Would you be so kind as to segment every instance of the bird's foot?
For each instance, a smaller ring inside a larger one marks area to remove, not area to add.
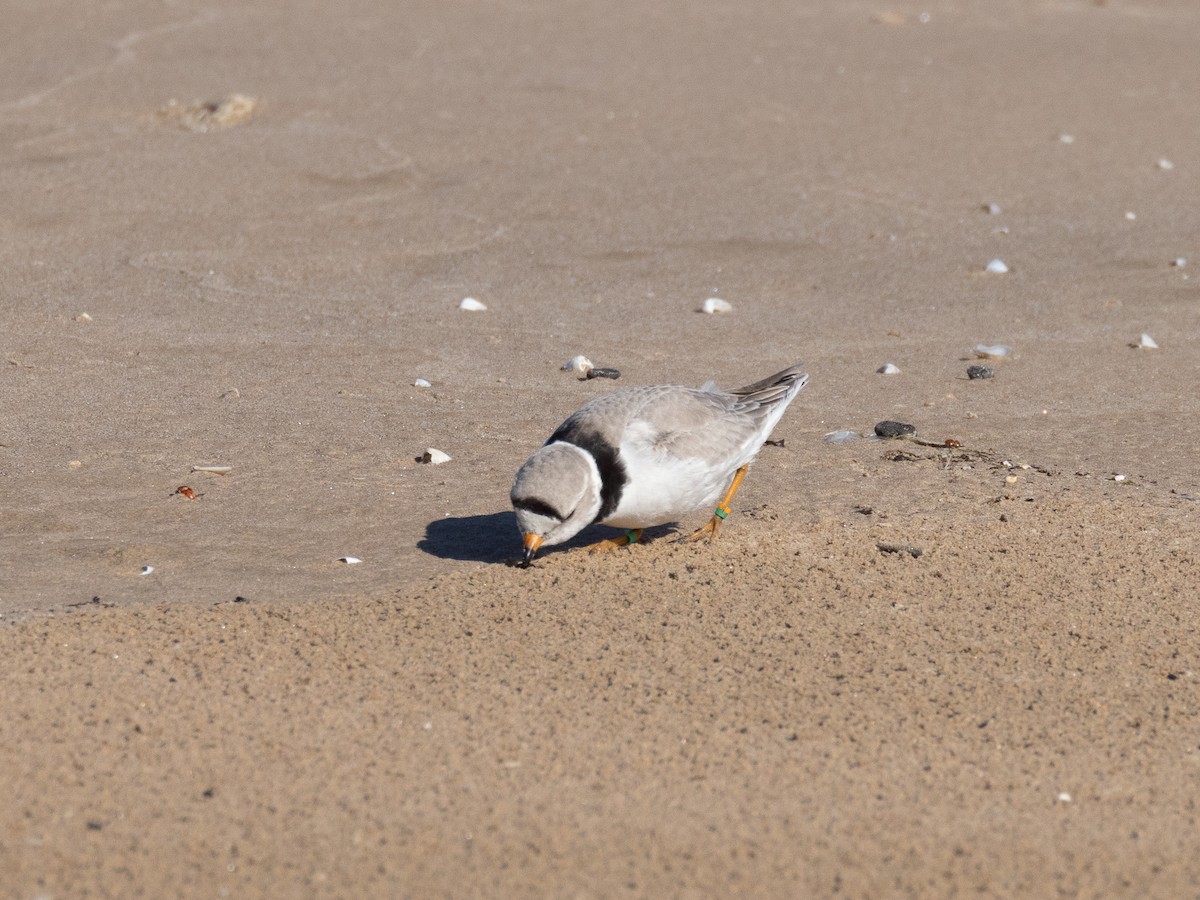
[[[730,507],[722,505],[717,507],[709,522],[681,540],[688,542],[694,542],[705,538],[710,542],[716,540],[722,523],[730,514]]]
[[[636,543],[640,540],[642,533],[642,529],[632,529],[617,537],[604,540],[588,546],[585,549],[592,551],[606,551],[615,549]]]

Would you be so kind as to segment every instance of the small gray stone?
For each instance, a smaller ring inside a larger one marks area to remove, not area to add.
[[[888,420],[877,423],[874,427],[874,433],[881,438],[896,438],[916,434],[916,429],[914,425]]]

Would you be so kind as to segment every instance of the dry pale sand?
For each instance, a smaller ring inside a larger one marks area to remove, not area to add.
[[[584,2],[52,3],[0,3],[0,797],[0,895],[21,898],[210,896],[1200,896],[1200,467],[1200,117],[1200,8],[1188,0]],[[800,359],[813,375],[749,477],[719,542],[705,547],[657,540],[617,553],[552,550],[528,572],[504,565],[520,547],[506,497],[513,471],[588,396],[638,382],[743,384]],[[870,431],[879,419],[911,421],[934,447],[892,442],[822,443],[826,431]],[[990,381],[967,381],[970,348],[980,341],[1014,347]],[[557,368],[576,352],[623,370],[622,382],[577,381]],[[727,316],[696,312],[714,294],[734,304]],[[430,446],[454,457],[442,467],[414,462]],[[466,295],[490,309],[460,313]],[[1133,349],[1144,331],[1160,349]]]

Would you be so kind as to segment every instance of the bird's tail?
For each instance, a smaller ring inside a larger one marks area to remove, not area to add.
[[[799,366],[792,366],[755,383],[725,392],[763,406],[771,406],[781,401],[788,402],[807,384],[809,377]]]

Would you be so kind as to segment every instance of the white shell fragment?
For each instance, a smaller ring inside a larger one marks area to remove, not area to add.
[[[897,375],[901,373],[901,370],[895,365],[891,363],[886,363],[877,369],[875,373],[882,375]]]
[[[1004,358],[1010,356],[1012,351],[1010,347],[1002,344],[988,345],[981,343],[972,348],[975,355],[980,358]]]
[[[570,359],[561,366],[561,370],[566,371],[572,371],[584,376],[595,367],[592,361],[583,355],[576,355]]]
[[[1134,221],[1138,217],[1134,211],[1126,211],[1124,214],[1124,218],[1129,221]]]
[[[154,566],[146,565],[142,567],[139,573],[140,576],[145,576],[150,574],[154,572]]]
[[[87,311],[79,313],[75,318],[76,321],[82,323],[91,323],[93,320],[93,318]]]
[[[475,298],[467,297],[462,300],[459,305],[459,310],[470,311],[487,311],[487,306]]]
[[[427,388],[432,387],[432,383],[423,378],[417,378],[414,382],[414,386],[420,388]]]
[[[1056,798],[1058,802],[1065,803],[1069,803],[1072,801],[1072,797],[1070,793],[1066,792],[1059,792]]]
[[[1136,346],[1138,349],[1159,349],[1159,346],[1153,338],[1147,333],[1142,333]]]
[[[1002,208],[995,202],[988,202],[982,205],[983,210],[992,215],[997,215],[1002,212]]]
[[[722,299],[713,297],[706,300],[702,307],[702,311],[707,314],[722,313],[727,313],[733,310],[733,305]]]
[[[1167,171],[1175,169],[1175,164],[1167,158],[1160,158],[1157,162],[1157,166],[1160,170]]]
[[[1060,134],[1058,139],[1062,143],[1067,144],[1072,144],[1075,140],[1074,136],[1069,134]]]
[[[986,265],[985,270],[986,272],[998,274],[1003,274],[1009,272],[1009,267],[1001,260],[997,258],[992,260]]]
[[[338,561],[348,565],[353,565],[362,563],[362,559],[352,556],[344,556],[338,558]]]
[[[1180,257],[1174,259],[1171,263],[1172,266],[1178,268],[1182,268],[1186,266],[1187,262],[1186,258]]]
[[[844,429],[831,432],[824,435],[823,442],[833,444],[838,444],[847,443],[859,439],[861,435],[853,430]]]
[[[435,448],[427,448],[424,452],[421,458],[423,463],[435,465],[442,464],[451,461],[452,457],[440,450]]]
[[[224,475],[228,474],[232,471],[232,467],[228,465],[195,465],[191,467],[191,472],[197,472],[213,474]]]

